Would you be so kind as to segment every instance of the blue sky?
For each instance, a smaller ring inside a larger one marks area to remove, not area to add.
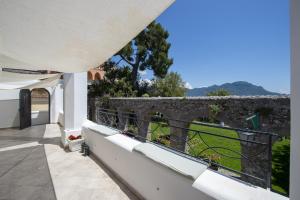
[[[269,90],[279,92],[290,93],[290,87],[289,17],[289,0],[178,0],[157,19],[170,33],[169,41],[172,45],[170,54],[174,59],[174,63],[170,70],[180,73],[183,79],[194,87],[200,87],[237,81],[247,81],[264,87]],[[144,78],[151,78],[151,72],[147,72]]]

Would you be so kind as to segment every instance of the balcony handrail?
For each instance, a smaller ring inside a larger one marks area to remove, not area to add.
[[[223,169],[233,173],[260,181],[264,183],[264,186],[270,188],[271,186],[272,153],[272,141],[273,137],[278,137],[277,134],[255,130],[236,128],[226,127],[199,122],[189,122],[173,119],[152,116],[148,121],[144,119],[138,119],[137,113],[129,112],[121,112],[116,110],[101,108],[97,108],[97,116],[102,116],[103,118],[96,122],[106,125],[119,129],[123,135],[124,134],[142,141],[146,141],[175,151],[186,157],[190,158],[199,162],[217,166]],[[165,146],[160,142],[152,140],[131,131],[127,130],[120,130],[118,126],[119,126],[120,122],[120,117],[124,119],[128,124],[127,120],[131,120],[131,123],[135,123],[136,128],[139,129],[142,122],[148,124],[154,120],[154,119],[159,120],[169,121],[173,120],[174,121],[200,125],[209,127],[218,128],[235,131],[239,134],[243,132],[258,134],[267,138],[262,142],[248,139],[244,139],[239,137],[233,137],[226,135],[222,135],[201,130],[196,130],[192,128],[181,127],[173,124],[171,125],[168,123],[163,125],[159,122],[157,129],[163,127],[163,126],[173,128],[180,129],[193,134],[193,137],[189,138],[189,137],[182,138],[182,137],[173,138],[169,138],[170,143],[179,140],[187,144],[190,149],[192,149],[189,143],[194,137],[198,137],[206,147],[195,156],[183,151],[170,146]],[[265,153],[266,157],[266,162],[268,162],[268,172],[265,178],[258,177],[252,174],[237,170],[216,162],[205,157],[203,153],[209,150],[213,152],[224,158],[235,159],[246,159],[250,164],[255,164],[254,159],[259,156]],[[245,155],[242,153],[229,148],[230,147],[218,146],[213,146],[207,143],[202,137],[203,134],[209,136],[222,138],[230,140],[238,141],[242,143],[246,143],[248,145],[262,145],[261,151],[256,153],[252,155]],[[227,154],[219,151],[220,150],[225,150],[234,155],[225,155]]]

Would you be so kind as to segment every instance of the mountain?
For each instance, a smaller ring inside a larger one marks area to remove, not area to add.
[[[263,87],[254,85],[250,83],[243,81],[238,81],[236,82],[231,83],[227,83],[220,85],[215,85],[207,87],[197,88],[191,89],[187,91],[187,96],[205,96],[208,94],[207,93],[221,89],[224,89],[230,92],[231,95],[247,96],[248,95],[282,95],[279,93],[271,92],[264,89]]]

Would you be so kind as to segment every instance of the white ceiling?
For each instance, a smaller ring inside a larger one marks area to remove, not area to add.
[[[86,71],[90,68],[99,66],[123,47],[150,23],[160,15],[166,8],[172,4],[174,0],[89,0],[85,1],[81,0],[0,0],[0,67],[36,70],[51,70],[63,72],[79,72]]]

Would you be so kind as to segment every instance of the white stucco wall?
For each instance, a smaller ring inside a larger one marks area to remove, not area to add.
[[[299,40],[300,34],[300,0],[291,0],[291,65],[292,65],[291,69],[291,73],[292,79],[291,84],[291,157],[290,162],[291,166],[290,175],[290,200],[300,200],[300,179],[299,175],[300,165],[300,122],[299,124],[300,118],[300,38]]]
[[[20,90],[0,90],[0,128],[4,128],[19,127],[19,94]],[[62,83],[58,85],[53,87],[45,88],[49,91],[50,95],[50,123],[57,123],[60,121],[63,125],[63,88]],[[49,122],[49,113],[43,111],[39,112],[33,111],[32,114],[32,125],[44,124]]]
[[[32,111],[31,114],[31,122],[32,126],[36,125],[47,124],[49,123],[49,112],[47,111]]]
[[[62,110],[61,112],[59,112],[58,118],[58,122],[63,128],[64,126],[64,114]]]
[[[19,99],[19,94],[20,90],[0,90],[0,100],[4,100],[15,99]]]
[[[4,128],[17,127],[19,126],[19,90],[0,90],[0,128]]]

